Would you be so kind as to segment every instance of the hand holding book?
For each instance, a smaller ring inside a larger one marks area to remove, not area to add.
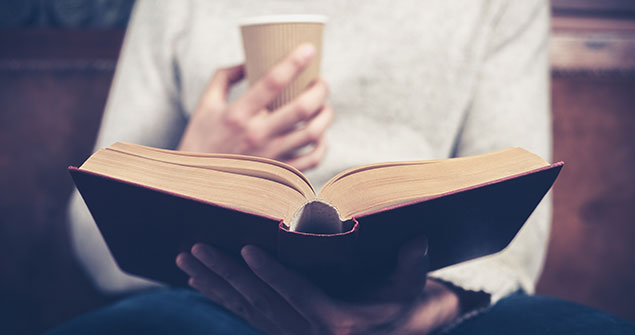
[[[333,119],[334,111],[326,103],[328,92],[327,84],[319,78],[295,99],[273,111],[266,110],[267,105],[305,69],[314,57],[315,49],[312,45],[306,44],[297,48],[275,66],[261,79],[254,84],[244,95],[232,102],[227,102],[227,95],[231,87],[244,78],[245,66],[241,65],[218,69],[201,97],[196,110],[189,122],[179,145],[180,150],[192,152],[217,152],[250,155],[277,159],[302,170],[316,165],[325,154],[326,145],[323,135]],[[299,149],[313,145],[312,150],[296,155]]]
[[[320,334],[363,334],[383,332],[415,333],[428,332],[446,324],[455,318],[459,311],[458,297],[442,285],[432,281],[426,286],[425,268],[427,253],[427,239],[418,237],[401,248],[398,265],[388,280],[373,287],[367,287],[362,299],[355,301],[337,299],[326,294],[307,279],[282,265],[260,248],[253,246],[244,246],[241,251],[243,263],[225,254],[219,249],[203,244],[196,244],[189,253],[181,253],[177,258],[177,265],[190,276],[189,284],[216,302],[244,319],[254,327],[267,333]]]

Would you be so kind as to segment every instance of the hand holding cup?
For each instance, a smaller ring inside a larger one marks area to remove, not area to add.
[[[327,84],[323,80],[317,79],[304,91],[272,112],[267,108],[307,67],[315,57],[316,49],[312,44],[302,44],[275,65],[252,85],[244,95],[231,103],[226,100],[230,87],[245,77],[244,64],[217,70],[199,101],[198,107],[190,119],[179,145],[179,150],[195,152],[226,153],[246,154],[270,158],[285,162],[301,170],[316,166],[322,159],[326,151],[325,131],[333,120],[334,112],[326,102],[328,94]],[[298,153],[300,149],[311,145],[311,150]]]

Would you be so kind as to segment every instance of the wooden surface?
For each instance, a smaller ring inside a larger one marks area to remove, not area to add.
[[[631,0],[551,0],[552,7],[555,13],[564,13],[575,14],[581,16],[591,16],[589,15],[601,16],[622,17],[632,15],[635,13],[635,3]]]
[[[566,164],[554,188],[554,210],[552,234],[544,272],[537,289],[540,294],[556,296],[586,304],[614,314],[635,322],[635,182],[635,76],[613,77],[573,75],[569,76],[555,76],[552,81],[554,128],[554,160],[564,160]]]
[[[554,211],[552,232],[545,269],[537,289],[538,293],[560,297],[592,306],[635,322],[635,196],[635,21],[628,18],[563,16],[554,18],[551,42],[552,54],[552,107],[554,131],[554,160],[563,160],[567,163],[554,187]],[[606,5],[616,6],[624,2],[614,1]]]
[[[550,42],[552,67],[559,73],[566,72],[619,72],[635,70],[635,20],[627,20],[623,19],[617,20],[605,18],[582,18],[566,16],[558,18],[553,21],[553,34]]]

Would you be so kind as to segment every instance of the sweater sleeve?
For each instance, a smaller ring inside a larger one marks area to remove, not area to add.
[[[123,141],[164,148],[175,148],[187,121],[179,102],[179,75],[174,53],[180,41],[188,14],[187,9],[181,2],[140,0],[136,2],[131,21],[126,34],[95,147],[100,149],[118,141]],[[146,280],[123,273],[116,264],[79,193],[75,189],[70,203],[68,216],[73,249],[80,263],[98,288],[106,293],[122,293],[157,285]],[[172,9],[174,3],[180,5]]]
[[[456,144],[456,156],[464,156],[478,154],[509,147],[522,147],[546,159],[551,160],[551,123],[549,103],[548,41],[549,23],[549,5],[546,0],[532,1],[510,1],[493,16],[489,42],[471,104],[465,118],[462,130]],[[509,246],[500,253],[453,266],[431,273],[430,277],[451,283],[465,290],[489,293],[491,304],[520,288],[532,294],[544,261],[550,226],[551,212],[550,195],[547,195]]]

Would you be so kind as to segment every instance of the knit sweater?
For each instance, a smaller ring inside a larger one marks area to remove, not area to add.
[[[551,123],[549,106],[547,48],[549,7],[547,0],[523,1],[472,1],[370,0],[364,1],[310,0],[214,1],[198,0],[176,1],[138,0],[124,42],[96,145],[99,149],[119,140],[174,150],[214,69],[242,62],[243,55],[238,22],[248,16],[279,14],[320,14],[328,17],[324,38],[322,76],[330,87],[330,99],[337,118],[327,132],[329,150],[319,165],[305,173],[317,189],[336,173],[352,167],[375,162],[434,159],[479,154],[509,147],[522,147],[549,160],[551,155]],[[492,303],[519,288],[532,293],[543,263],[550,224],[550,201],[547,195],[508,247],[500,253],[442,269],[428,274],[464,289],[490,293]],[[70,205],[70,221],[73,244],[77,256],[98,287],[107,292],[119,293],[153,285],[145,280],[125,274],[117,267],[80,196],[75,192]],[[233,89],[229,99],[239,96],[247,89],[245,83]]]

